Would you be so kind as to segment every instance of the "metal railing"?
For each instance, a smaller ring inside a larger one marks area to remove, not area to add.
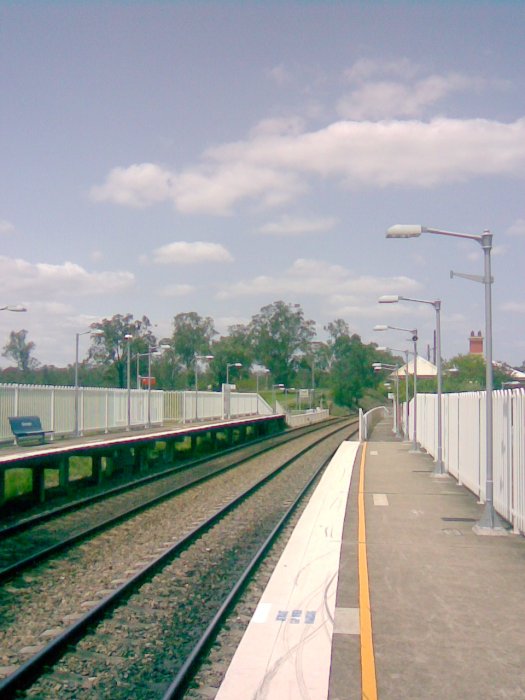
[[[525,389],[493,391],[493,456],[494,506],[498,513],[514,527],[515,531],[525,532]],[[479,497],[480,501],[484,502],[486,481],[485,468],[485,392],[467,392],[451,394],[444,394],[442,398],[443,432],[443,463],[446,470]],[[417,435],[422,447],[435,458],[437,451],[437,396],[433,394],[417,394]],[[409,418],[409,430],[414,428]]]
[[[163,425],[166,421],[183,423],[206,420],[218,420],[230,417],[273,414],[272,408],[256,393],[231,393],[227,404],[224,392],[138,390],[133,388],[129,393],[129,428]],[[0,440],[13,440],[8,417],[38,415],[44,430],[53,431],[55,435],[75,435],[75,387],[7,384],[0,384]],[[78,389],[78,426],[80,434],[93,433],[106,433],[113,430],[126,430],[128,426],[128,391],[124,389],[86,388]]]

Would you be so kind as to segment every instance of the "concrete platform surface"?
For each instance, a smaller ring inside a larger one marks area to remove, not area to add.
[[[451,477],[437,478],[431,476],[434,463],[430,455],[409,453],[410,444],[393,440],[390,421],[386,420],[378,425],[366,447],[363,496],[366,519],[366,545],[376,685],[376,696],[384,700],[495,700],[499,698],[525,698],[525,537],[510,533],[504,537],[478,536],[471,529],[484,511],[474,496]],[[358,590],[356,517],[358,490],[355,469],[344,532],[337,602],[339,608],[351,608],[359,604]],[[355,655],[358,651],[355,639],[334,634],[329,699],[346,700],[363,697]]]
[[[323,480],[309,507],[310,514],[301,519],[296,529],[307,528],[291,539],[276,579],[271,579],[216,700],[252,700],[358,700],[470,700],[525,699],[525,538],[510,532],[504,537],[478,536],[472,529],[484,510],[473,495],[451,477],[432,477],[434,463],[430,455],[409,453],[411,444],[394,439],[390,417],[377,424],[368,443],[341,451],[330,476]]]

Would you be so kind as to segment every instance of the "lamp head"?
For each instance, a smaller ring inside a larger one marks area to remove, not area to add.
[[[372,329],[375,331],[384,331],[388,330],[388,326],[386,325],[377,325]]]
[[[379,303],[395,303],[399,302],[400,298],[399,295],[382,295],[378,300]]]
[[[408,238],[419,237],[423,231],[424,227],[420,225],[409,225],[397,224],[387,229],[386,238]]]

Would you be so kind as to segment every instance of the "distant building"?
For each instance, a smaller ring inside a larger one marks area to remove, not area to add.
[[[469,341],[469,354],[478,355],[483,355],[483,337],[481,331],[478,331],[477,336],[474,331],[471,331]]]

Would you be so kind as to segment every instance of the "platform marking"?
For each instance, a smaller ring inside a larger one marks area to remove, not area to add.
[[[378,451],[376,451],[372,450],[371,452],[370,450],[370,455],[373,456],[378,456]]]
[[[335,609],[334,624],[334,633],[353,635],[359,635],[360,631],[360,623],[359,608],[345,608],[339,607]]]
[[[359,588],[360,631],[361,649],[361,663],[362,697],[368,700],[377,700],[377,690],[374,651],[373,645],[371,611],[367,556],[364,493],[364,471],[367,443],[364,443],[361,458],[358,499],[358,554]]]
[[[325,700],[328,696],[331,651],[335,617],[336,599],[344,521],[354,465],[357,470],[358,442],[345,441],[339,447],[329,464],[293,532],[261,597],[260,603],[243,636],[216,696],[216,700],[272,700],[276,698],[290,700]]]
[[[386,494],[382,494],[376,493],[378,494],[373,494],[373,501],[375,506],[387,506],[389,505],[388,498]]]

